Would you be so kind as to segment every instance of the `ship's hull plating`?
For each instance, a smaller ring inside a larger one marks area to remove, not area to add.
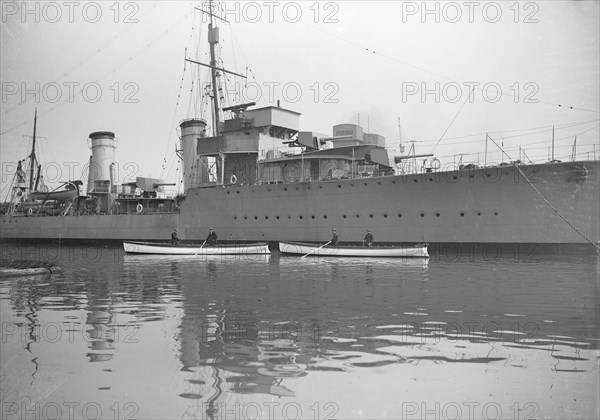
[[[371,229],[377,243],[511,243],[578,244],[600,241],[599,226],[600,202],[600,161],[587,161],[519,166],[520,170],[512,166],[376,178],[349,179],[336,181],[189,189],[179,214],[160,214],[51,217],[1,217],[1,237],[8,239],[31,238],[164,240],[169,238],[174,227],[178,227],[181,239],[202,240],[212,226],[222,240],[245,241],[326,241],[330,239],[332,228],[336,228],[341,242],[361,242],[367,229]],[[521,170],[535,187],[526,180]]]

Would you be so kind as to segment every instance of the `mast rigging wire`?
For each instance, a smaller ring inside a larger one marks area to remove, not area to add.
[[[528,178],[517,164],[513,164],[513,165],[542,200],[550,207],[552,211],[556,214],[570,227],[583,238],[599,250],[600,250],[600,245],[595,243],[576,227],[551,204],[547,199]],[[487,136],[510,161],[513,159],[497,144],[493,138],[488,135]]]

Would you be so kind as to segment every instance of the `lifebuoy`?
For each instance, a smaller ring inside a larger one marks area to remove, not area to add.
[[[29,216],[32,216],[33,214],[33,208],[29,208],[27,213],[28,213]]]
[[[142,204],[138,203],[136,207],[136,209],[137,213],[141,213],[143,212],[143,208]]]
[[[230,183],[232,184],[236,184],[237,182],[237,178],[235,174],[233,175],[231,175],[230,179]]]

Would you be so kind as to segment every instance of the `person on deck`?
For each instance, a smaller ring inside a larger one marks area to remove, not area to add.
[[[363,240],[363,245],[367,246],[368,247],[372,247],[373,242],[373,238],[374,238],[372,233],[371,230],[367,230],[367,234],[365,236]]]
[[[210,228],[210,231],[205,241],[207,245],[215,245],[217,242],[217,235],[214,231],[213,228]]]
[[[178,245],[179,241],[178,235],[177,232],[177,228],[175,228],[171,235],[172,245]]]
[[[332,238],[330,242],[330,245],[336,247],[338,246],[338,236],[335,228],[334,230],[333,228],[332,233],[333,233]]]

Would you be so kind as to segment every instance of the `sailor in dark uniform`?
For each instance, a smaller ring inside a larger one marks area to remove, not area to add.
[[[363,245],[368,246],[366,247],[371,247],[373,243],[373,235],[371,231],[372,230],[367,230],[367,234],[365,236],[363,240]]]
[[[172,233],[171,237],[172,241],[172,245],[178,245],[179,241],[179,239],[177,233],[177,229],[176,227]]]
[[[333,235],[331,241],[330,240],[330,245],[336,247],[338,246],[338,236],[336,230],[337,229],[333,229],[332,231]]]
[[[210,231],[205,241],[207,245],[215,245],[217,242],[217,235],[214,231],[213,228],[210,228]]]

